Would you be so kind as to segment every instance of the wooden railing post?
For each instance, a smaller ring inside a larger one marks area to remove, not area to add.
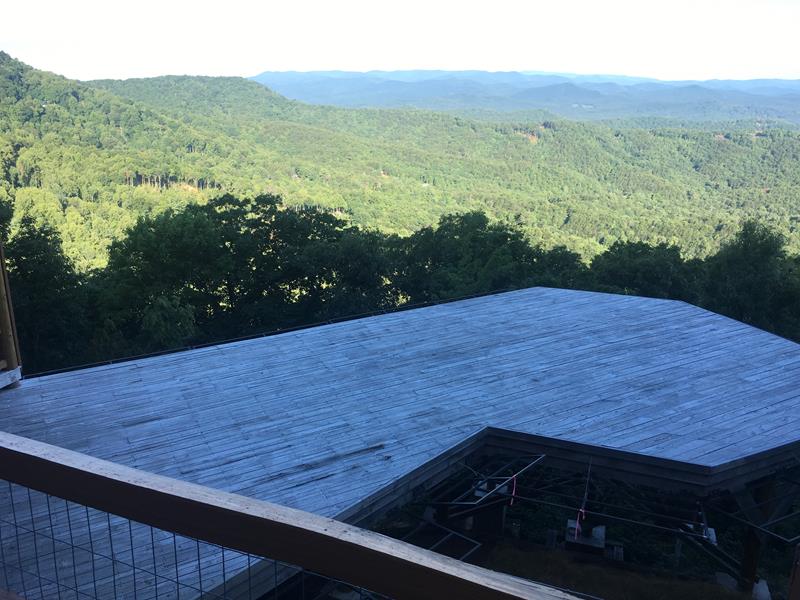
[[[791,570],[787,600],[800,600],[800,544],[795,549]]]
[[[20,367],[21,362],[14,317],[7,271],[5,264],[5,258],[2,243],[0,246],[0,361],[5,361],[5,365],[0,370],[14,370]]]

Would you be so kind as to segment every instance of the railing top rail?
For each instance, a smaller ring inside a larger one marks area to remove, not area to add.
[[[318,515],[149,473],[8,433],[0,432],[0,478],[68,500],[149,525],[214,544],[289,563],[397,598],[459,598],[568,600],[576,597],[565,592],[472,565],[366,530]]]

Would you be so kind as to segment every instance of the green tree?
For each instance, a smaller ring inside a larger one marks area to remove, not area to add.
[[[73,264],[63,253],[59,236],[54,230],[48,227],[37,227],[32,218],[23,218],[16,233],[6,246],[7,266],[22,357],[23,371],[28,374],[67,366],[85,361],[88,342],[86,300],[82,278],[75,271]]]
[[[427,302],[524,286],[530,281],[535,260],[535,254],[521,232],[503,224],[491,223],[483,212],[471,212],[466,214],[448,215],[441,218],[436,228],[428,227],[422,229],[401,242],[402,265],[397,281],[398,288],[413,302]]]
[[[123,239],[111,245],[107,269],[97,278],[99,293],[98,307],[104,324],[99,333],[98,347],[117,355],[146,352],[188,344],[230,338],[395,306],[397,294],[389,282],[392,267],[383,235],[350,227],[329,213],[314,208],[286,209],[278,196],[263,195],[247,200],[225,195],[201,206],[196,205],[139,220]]]
[[[696,302],[698,298],[697,265],[693,262],[688,263],[682,258],[679,247],[662,244],[653,246],[640,242],[615,242],[607,251],[596,256],[591,262],[591,273],[598,289],[611,292],[640,295],[658,298],[668,298]]]
[[[799,338],[798,319],[800,312],[800,283],[797,259],[789,259],[786,254],[784,236],[757,222],[749,221],[744,223],[737,236],[706,261],[706,272],[702,303],[705,307],[738,320],[794,338]]]

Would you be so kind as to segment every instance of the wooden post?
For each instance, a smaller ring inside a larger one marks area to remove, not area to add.
[[[757,571],[762,547],[761,540],[756,530],[752,527],[748,527],[744,542],[744,546],[742,558],[740,565],[740,586],[743,591],[748,592],[752,592],[754,586],[757,578]]]
[[[14,319],[8,276],[5,265],[5,257],[3,251],[2,244],[0,244],[0,289],[0,360],[5,361],[5,365],[4,370],[12,370],[18,368],[21,363],[16,330]]]
[[[772,508],[775,483],[774,479],[770,478],[756,485],[751,492],[743,490],[736,495],[737,501],[751,522],[759,526],[766,521],[772,513]],[[740,588],[746,592],[751,592],[758,578],[757,573],[763,542],[763,533],[754,527],[748,527],[744,542],[743,554],[740,565]]]
[[[791,570],[789,586],[787,600],[800,600],[800,544],[795,548],[795,552]]]

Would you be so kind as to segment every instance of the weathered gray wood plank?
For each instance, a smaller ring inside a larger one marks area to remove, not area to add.
[[[526,290],[367,318],[278,335],[23,381],[19,388],[0,391],[0,429],[146,470],[335,517],[485,426],[591,444],[713,467],[800,440],[800,345],[681,302],[532,287]]]

